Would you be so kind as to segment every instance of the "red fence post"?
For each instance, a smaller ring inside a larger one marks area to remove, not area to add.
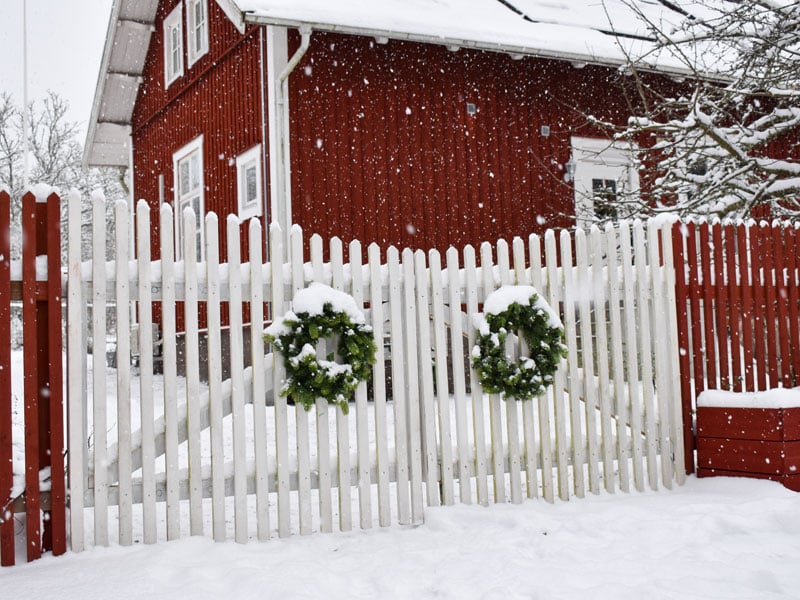
[[[10,247],[10,195],[6,192],[0,192],[0,566],[12,566],[15,561],[14,529],[11,490],[13,485],[12,444],[12,396],[11,373],[11,322]]]
[[[41,557],[40,510],[40,492],[39,473],[40,469],[39,426],[39,391],[37,349],[39,342],[37,335],[36,276],[36,199],[32,193],[28,193],[23,196],[22,205],[22,274],[24,390],[25,450],[25,493],[27,552],[27,560],[31,561]]]
[[[62,309],[60,198],[55,194],[51,194],[47,200],[46,211],[46,247],[48,274],[46,300],[47,323],[45,328],[40,325],[40,332],[45,332],[48,343],[40,348],[40,364],[43,358],[47,360],[49,377],[46,378],[49,394],[49,460],[51,468],[51,495],[50,518],[45,523],[46,538],[50,542],[45,548],[51,550],[55,556],[66,552],[66,499],[64,457],[64,437],[62,341]]]

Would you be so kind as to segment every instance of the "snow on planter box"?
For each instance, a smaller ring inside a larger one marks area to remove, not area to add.
[[[789,489],[800,491],[800,388],[778,388],[762,392],[741,393],[713,390],[703,392],[697,399],[697,445],[698,477],[724,475],[763,478],[779,481]]]

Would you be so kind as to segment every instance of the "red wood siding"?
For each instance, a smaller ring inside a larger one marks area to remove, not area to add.
[[[136,197],[147,199],[153,208],[158,208],[159,190],[159,174],[164,176],[165,200],[171,203],[174,196],[173,153],[199,136],[204,134],[203,155],[206,212],[217,212],[220,216],[221,260],[225,260],[225,216],[237,210],[236,156],[262,142],[262,104],[260,66],[260,28],[252,27],[242,36],[213,0],[209,0],[209,52],[190,68],[186,68],[184,75],[164,90],[163,20],[178,2],[173,0],[161,3],[146,63],[144,78],[133,115],[134,161],[134,190]],[[247,257],[246,236],[242,236],[242,256]],[[156,236],[154,251],[156,257],[158,249]],[[155,213],[151,219],[157,224],[158,217]]]
[[[527,58],[518,60],[496,53],[463,50],[451,53],[445,47],[392,41],[384,46],[369,38],[315,33],[309,52],[292,76],[293,217],[307,232],[404,247],[423,248],[457,246],[574,225],[573,186],[563,182],[563,166],[570,157],[570,135],[601,136],[586,124],[586,114],[621,123],[629,116],[624,79],[613,69],[595,67],[575,68],[568,62]],[[477,115],[467,115],[467,103],[476,104]],[[550,136],[540,135],[541,125],[550,127]]]

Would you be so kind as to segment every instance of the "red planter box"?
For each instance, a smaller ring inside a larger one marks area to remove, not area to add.
[[[745,408],[723,407],[697,407],[697,443],[698,477],[719,475],[764,478],[782,482],[785,487],[800,492],[800,408]]]

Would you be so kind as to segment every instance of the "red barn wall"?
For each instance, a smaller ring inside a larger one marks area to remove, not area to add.
[[[307,232],[365,242],[424,249],[456,247],[574,225],[573,187],[563,182],[563,166],[570,158],[570,135],[603,136],[587,124],[586,114],[622,124],[630,114],[625,84],[632,88],[632,78],[622,78],[615,69],[588,66],[578,69],[568,62],[530,58],[515,60],[504,54],[466,50],[452,52],[441,46],[393,41],[381,46],[371,38],[315,33],[308,53],[292,76],[293,218]],[[477,114],[467,115],[467,103],[476,104]],[[549,137],[541,135],[540,126],[550,127]]]
[[[262,104],[260,62],[260,28],[252,26],[242,36],[214,1],[209,1],[209,52],[190,68],[186,61],[184,75],[165,89],[163,47],[163,20],[177,4],[177,0],[160,2],[155,27],[133,116],[132,130],[134,149],[134,192],[137,198],[144,198],[156,209],[159,201],[159,174],[164,176],[164,199],[171,204],[174,198],[173,154],[200,135],[204,135],[203,152],[205,194],[205,211],[220,214],[221,259],[225,261],[225,216],[237,212],[236,156],[262,142]],[[242,256],[247,257],[246,234],[242,239]]]

